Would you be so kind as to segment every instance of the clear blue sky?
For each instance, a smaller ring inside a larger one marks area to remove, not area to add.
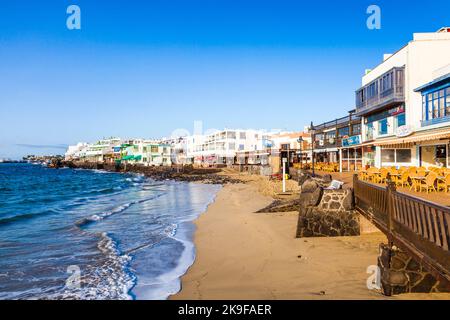
[[[354,91],[359,87],[363,71],[379,63],[383,53],[394,52],[411,39],[413,32],[431,32],[449,24],[450,1],[405,1],[359,1],[207,0],[114,0],[30,1],[0,0],[0,157],[16,157],[30,153],[62,153],[61,146],[108,136],[133,137],[151,137],[168,136],[175,128],[185,128],[192,131],[194,120],[202,120],[205,129],[228,127],[299,130],[312,120],[317,123],[345,115],[354,105]],[[373,31],[366,28],[366,8],[371,4],[380,5],[382,12],[382,29]],[[82,30],[69,31],[66,27],[66,9],[72,3],[81,7]]]

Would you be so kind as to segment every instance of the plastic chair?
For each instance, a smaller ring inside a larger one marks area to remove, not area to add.
[[[437,179],[437,174],[434,172],[430,172],[426,178],[426,179],[420,182],[420,191],[421,193],[424,188],[428,194],[431,191],[429,190],[437,192],[437,190],[435,186],[435,183]]]

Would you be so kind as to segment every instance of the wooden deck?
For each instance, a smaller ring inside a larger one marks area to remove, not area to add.
[[[401,188],[397,188],[397,191],[415,197],[420,198],[424,200],[429,201],[442,206],[450,207],[450,193],[440,192],[433,192],[429,193],[421,192],[416,192],[406,187]],[[334,173],[324,172],[320,171],[316,171],[316,174],[321,175],[327,174],[331,174],[334,179],[344,182],[344,188],[349,188],[353,187],[353,176],[354,172]],[[384,187],[387,185],[385,184],[374,184],[376,185]]]

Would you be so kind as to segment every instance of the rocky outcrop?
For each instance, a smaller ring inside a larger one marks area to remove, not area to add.
[[[265,213],[286,212],[294,212],[299,210],[299,201],[300,200],[297,199],[293,200],[287,200],[289,201],[283,200],[277,200],[273,201],[270,205],[260,210],[256,211],[256,213]]]
[[[359,215],[354,209],[353,196],[353,192],[351,189],[341,190],[330,190],[324,189],[332,180],[328,178],[326,180],[308,177],[303,180],[301,187],[299,215],[297,230],[297,237],[318,237],[341,236],[354,236],[360,234]]]
[[[444,292],[450,292],[450,283],[439,281],[430,273],[425,269],[423,265],[415,260],[410,256],[395,246],[391,247],[385,244],[380,244],[380,254],[378,258],[378,266],[381,273],[381,289],[383,294],[388,296],[405,293],[421,293]]]
[[[87,162],[66,162],[61,163],[62,166],[73,168],[86,169],[91,169],[103,170],[112,172],[135,173],[142,174],[155,180],[172,180],[190,182],[201,182],[207,184],[215,184],[242,183],[242,180],[231,178],[225,175],[219,175],[222,169],[208,168],[194,168],[191,166],[182,166],[178,167],[174,166],[158,166],[160,167],[131,164],[123,165],[123,164]]]

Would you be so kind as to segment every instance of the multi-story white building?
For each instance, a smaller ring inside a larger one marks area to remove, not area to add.
[[[171,154],[171,148],[170,144],[164,143],[158,140],[135,139],[129,141],[124,147],[120,160],[135,164],[139,164],[149,166],[168,166],[172,165]]]
[[[207,135],[193,135],[186,138],[187,161],[196,164],[204,164],[208,165],[234,163],[237,152],[262,150],[267,139],[267,135],[261,130],[251,130],[227,129]]]
[[[68,146],[68,148],[65,154],[65,160],[69,160],[78,159],[81,157],[81,152],[86,149],[88,145],[87,143],[80,142],[76,145]]]
[[[427,166],[443,164],[448,164],[450,129],[450,102],[447,94],[446,87],[433,87],[433,83],[450,72],[450,33],[448,28],[444,28],[434,33],[415,33],[412,40],[396,53],[384,56],[383,62],[365,74],[362,79],[362,87],[356,91],[356,114],[362,117],[362,131],[363,161],[365,165],[378,166]]]
[[[113,156],[114,150],[114,146],[121,142],[121,138],[110,138],[108,139],[103,139],[91,144],[85,143],[79,143],[74,146],[69,146],[67,151],[65,155],[65,160],[80,160],[94,162],[103,162],[107,159]]]

